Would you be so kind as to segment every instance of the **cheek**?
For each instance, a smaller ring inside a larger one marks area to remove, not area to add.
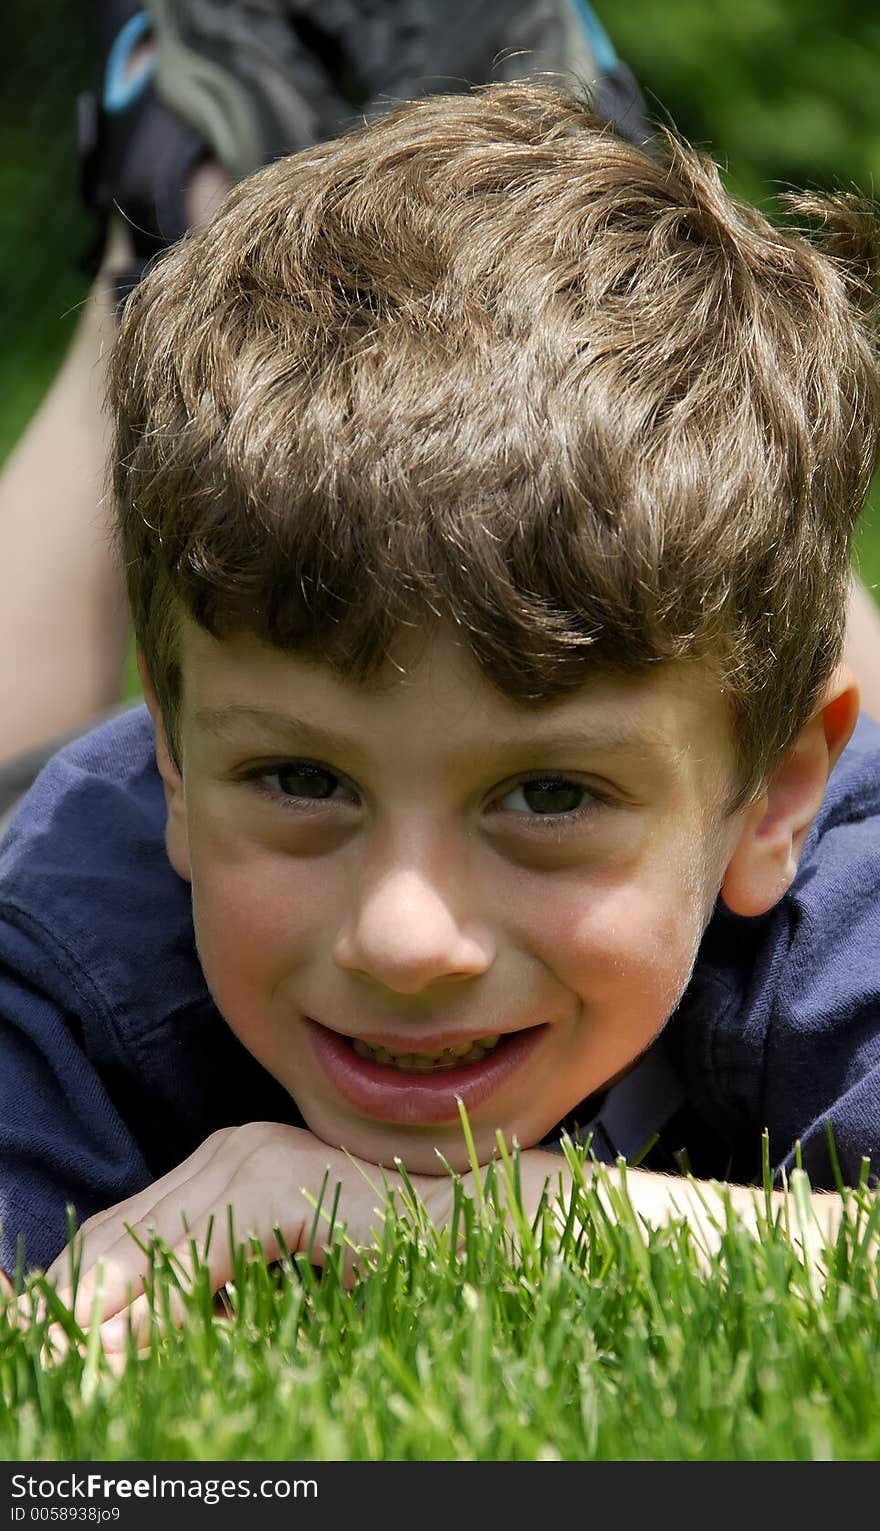
[[[238,853],[234,843],[219,837],[206,840],[191,854],[193,915],[197,947],[208,984],[221,1010],[225,1010],[223,996],[234,995],[238,1001],[254,987],[273,988],[291,971],[311,959],[319,945],[322,931],[327,931],[327,906],[331,892],[328,877],[317,878],[306,863],[249,848],[247,854]]]
[[[595,1006],[605,999],[616,1006],[637,1003],[663,1019],[675,1008],[692,970],[704,924],[702,901],[694,894],[647,882],[600,889],[570,889],[566,897],[542,902],[538,925],[533,927],[535,949],[564,985]]]

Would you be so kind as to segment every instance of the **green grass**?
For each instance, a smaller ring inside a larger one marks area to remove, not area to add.
[[[730,1215],[716,1255],[702,1260],[682,1224],[644,1235],[624,1197],[613,1221],[593,1188],[581,1185],[568,1226],[561,1232],[547,1208],[515,1234],[490,1183],[483,1208],[457,1188],[458,1236],[429,1228],[416,1201],[391,1211],[366,1271],[351,1290],[343,1286],[340,1238],[320,1276],[303,1255],[270,1265],[241,1248],[224,1318],[216,1317],[208,1284],[199,1276],[187,1291],[189,1321],[181,1331],[164,1330],[158,1318],[148,1354],[131,1358],[118,1378],[107,1366],[94,1330],[82,1336],[63,1314],[75,1346],[57,1362],[45,1361],[46,1319],[23,1329],[0,1312],[0,1457],[6,1460],[876,1460],[880,1454],[880,1306],[877,1301],[876,1215],[855,1192],[835,1247],[827,1249],[822,1278],[801,1261],[792,1229],[768,1223],[756,1241]],[[151,1306],[160,1316],[176,1277],[166,1249],[153,1251]]]

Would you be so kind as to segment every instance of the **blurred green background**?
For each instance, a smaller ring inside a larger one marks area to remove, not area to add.
[[[872,194],[880,161],[880,10],[866,0],[664,0],[595,0],[595,8],[618,50],[636,72],[653,112],[720,159],[731,189],[769,209],[775,192],[788,186],[855,186]],[[75,110],[77,92],[92,83],[84,0],[6,0],[4,7],[5,45],[0,99],[0,459],[9,451],[41,398],[63,354],[88,284],[80,262],[94,232],[78,201]],[[880,582],[880,495],[874,489],[859,549],[860,567],[869,583]]]
[[[0,457],[6,455],[37,405],[62,356],[88,283],[79,263],[93,234],[79,202],[76,118],[76,94],[91,83],[85,5],[79,0],[3,0],[4,47],[0,67]]]

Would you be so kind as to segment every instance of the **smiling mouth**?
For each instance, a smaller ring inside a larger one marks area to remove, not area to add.
[[[397,1046],[385,1045],[398,1039],[375,1033],[372,1042],[324,1026],[307,1016],[306,1025],[313,1052],[335,1096],[366,1118],[413,1127],[429,1127],[458,1122],[462,1106],[471,1114],[508,1086],[523,1071],[549,1029],[546,1022],[506,1033],[489,1033],[441,1046],[439,1034],[421,1039],[421,1051],[403,1050],[410,1038],[401,1037]]]
[[[431,1051],[419,1052],[412,1051],[402,1052],[393,1051],[381,1046],[373,1046],[358,1038],[348,1039],[349,1044],[358,1056],[368,1061],[404,1072],[424,1074],[436,1072],[478,1062],[497,1049],[504,1039],[498,1034],[488,1034],[473,1041]]]

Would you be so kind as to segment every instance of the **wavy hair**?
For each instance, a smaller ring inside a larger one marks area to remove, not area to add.
[[[667,132],[650,153],[618,138],[571,92],[527,82],[408,102],[368,126],[270,165],[234,188],[213,221],[160,258],[129,300],[111,362],[109,396],[117,431],[111,471],[133,622],[177,756],[181,675],[177,628],[181,609],[218,639],[244,629],[282,650],[318,656],[343,674],[369,684],[403,626],[452,622],[493,684],[518,701],[549,701],[582,683],[596,666],[630,672],[681,659],[708,663],[728,698],[738,771],[736,805],[746,800],[806,722],[841,651],[854,525],[874,470],[880,397],[874,329],[877,228],[872,206],[851,195],[789,197],[788,207],[813,233],[777,226],[727,194],[715,164]]]

